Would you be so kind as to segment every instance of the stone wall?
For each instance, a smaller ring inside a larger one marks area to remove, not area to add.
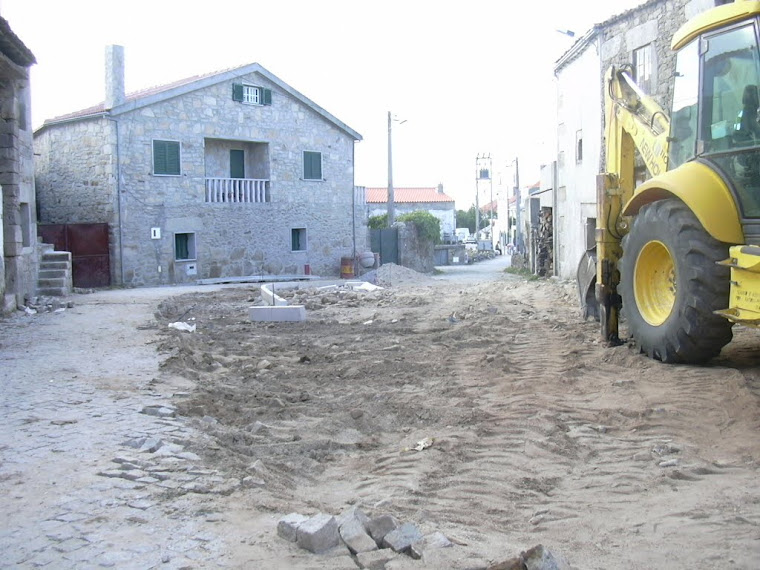
[[[0,291],[0,309],[12,309],[22,305],[35,294],[38,274],[34,178],[34,165],[30,105],[30,89],[27,69],[19,67],[3,59],[0,65],[0,183],[2,189],[2,213],[3,279]]]
[[[440,220],[441,234],[445,234],[454,235],[456,227],[456,211],[454,202],[434,202],[424,203],[420,202],[411,204],[407,203],[394,203],[395,216],[397,217],[404,214],[419,211],[424,211],[428,212]],[[387,214],[387,204],[381,204],[373,203],[367,205],[367,217],[369,217]]]
[[[38,152],[44,157],[37,174],[45,193],[44,221],[66,222],[100,215],[113,224],[113,231],[118,235],[118,214],[121,210],[123,244],[118,248],[117,235],[113,236],[112,259],[122,258],[123,268],[115,272],[113,282],[133,287],[191,282],[198,279],[266,274],[303,274],[308,264],[313,274],[339,276],[341,257],[367,249],[367,234],[363,208],[357,206],[354,218],[353,137],[257,73],[233,80],[272,89],[272,106],[247,105],[232,100],[232,81],[221,82],[145,107],[115,114],[112,120],[87,121],[47,127],[37,136]],[[271,201],[258,203],[206,203],[205,198],[205,176],[229,177],[229,149],[245,150],[247,178],[269,178]],[[154,176],[152,151],[154,139],[180,142],[181,175],[177,176]],[[303,151],[321,152],[323,181],[303,180]],[[196,256],[188,261],[175,261],[175,236],[179,232],[194,236]],[[292,230],[305,230],[306,250],[292,251]],[[120,199],[116,199],[116,186],[108,166],[120,164]],[[153,227],[159,230],[160,238],[152,234]]]
[[[43,129],[34,136],[36,184],[40,224],[108,223],[111,266],[111,283],[120,283],[118,215],[116,123],[103,117],[89,119]]]
[[[420,238],[416,226],[412,223],[397,222],[394,226],[398,228],[398,245],[399,265],[409,268],[422,273],[431,273],[434,269],[434,245],[432,241]]]

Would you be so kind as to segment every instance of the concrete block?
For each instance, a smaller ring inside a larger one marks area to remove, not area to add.
[[[300,322],[306,320],[306,308],[302,305],[294,305],[290,306],[258,306],[249,308],[249,316],[252,321],[265,322]]]
[[[386,568],[386,564],[394,560],[403,555],[395,553],[389,549],[382,549],[369,552],[359,553],[355,556],[361,568],[369,570],[383,570]]]
[[[339,528],[344,524],[353,519],[358,520],[365,529],[365,531],[370,519],[358,506],[353,506],[348,509],[342,512],[337,518]]]
[[[338,545],[340,541],[337,522],[334,516],[326,514],[320,513],[301,523],[297,529],[297,537],[296,541],[299,546],[304,549],[314,553],[322,553]]]
[[[424,558],[425,552],[435,549],[452,547],[453,543],[442,533],[439,530],[430,534],[426,535],[420,540],[413,543],[410,549],[410,555],[416,559]]]
[[[380,515],[380,516],[372,518],[365,526],[370,535],[380,547],[382,545],[382,541],[386,534],[399,526],[399,521],[391,515]]]
[[[297,530],[302,523],[309,519],[307,517],[297,513],[290,513],[278,521],[277,532],[278,536],[291,542],[296,542],[297,538]]]
[[[288,302],[275,293],[276,287],[274,283],[268,283],[261,285],[260,290],[262,298],[267,305],[276,306],[287,306]]]
[[[415,525],[411,523],[405,523],[393,530],[392,530],[385,535],[382,541],[382,545],[400,553],[405,553],[409,551],[413,543],[421,540],[423,536],[419,528]]]
[[[339,527],[339,532],[342,539],[352,554],[377,550],[377,545],[373,539],[369,536],[361,522],[355,518],[351,518]]]

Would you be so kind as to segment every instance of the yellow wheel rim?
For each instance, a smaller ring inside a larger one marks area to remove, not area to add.
[[[640,314],[647,323],[653,326],[660,326],[665,322],[671,313],[675,303],[676,295],[675,263],[670,252],[662,242],[656,241],[650,241],[643,247],[636,261],[633,284],[635,300]]]

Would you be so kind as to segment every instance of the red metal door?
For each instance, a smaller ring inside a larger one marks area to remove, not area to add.
[[[57,251],[69,251],[72,255],[72,279],[74,287],[85,288],[105,287],[110,285],[110,262],[108,224],[102,223],[93,223],[89,224],[38,224],[38,233],[45,243],[53,243]]]

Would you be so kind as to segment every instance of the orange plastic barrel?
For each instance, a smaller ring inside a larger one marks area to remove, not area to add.
[[[354,261],[353,257],[341,257],[341,266],[340,277],[343,279],[350,279],[354,277]]]

